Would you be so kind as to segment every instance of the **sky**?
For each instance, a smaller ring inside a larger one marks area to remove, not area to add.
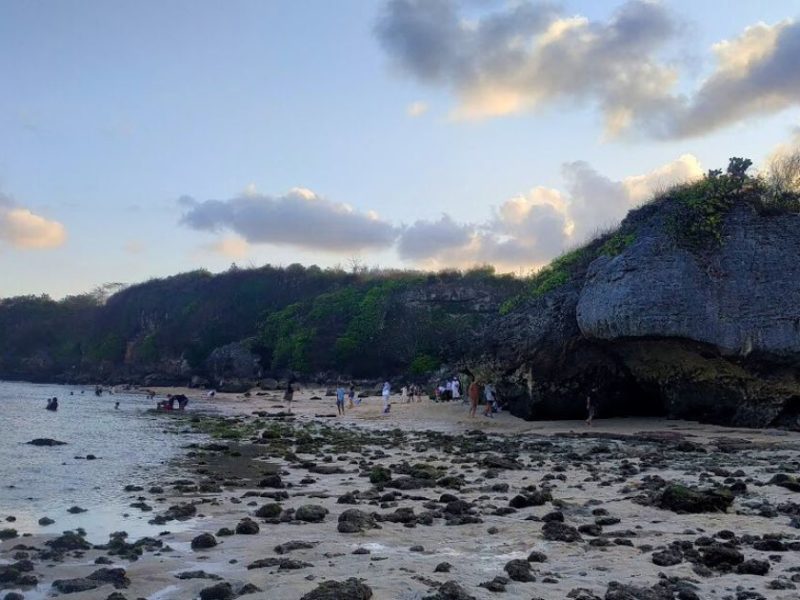
[[[238,266],[305,264],[434,269],[492,263],[499,270],[525,274],[619,222],[630,208],[648,200],[654,192],[725,166],[729,156],[744,156],[763,166],[771,155],[800,145],[800,0],[738,2],[726,8],[715,0],[612,1],[443,0],[73,1],[5,0],[0,3],[0,297],[44,293],[58,299],[112,282],[133,283],[199,268],[219,271]]]

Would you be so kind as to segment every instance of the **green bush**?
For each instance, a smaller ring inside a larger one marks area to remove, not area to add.
[[[602,246],[600,252],[601,254],[613,257],[620,254],[636,240],[636,235],[632,232],[627,233],[617,232],[608,239]]]
[[[726,173],[716,170],[709,171],[700,181],[677,187],[670,193],[677,202],[677,209],[671,218],[670,227],[674,238],[680,243],[692,249],[706,249],[720,245],[723,241],[723,228],[725,217],[736,202],[744,193],[760,195],[763,190],[759,179],[747,176],[746,172],[752,162],[747,159],[735,157],[730,159]]]
[[[409,367],[410,374],[419,375],[427,374],[436,370],[441,366],[441,361],[430,355],[426,354],[418,354],[413,359]]]
[[[502,316],[508,314],[528,300],[539,298],[571,281],[576,274],[582,268],[589,264],[598,255],[594,245],[588,245],[564,254],[554,260],[548,265],[544,267],[531,278],[526,290],[520,294],[510,298],[502,304],[499,311]]]

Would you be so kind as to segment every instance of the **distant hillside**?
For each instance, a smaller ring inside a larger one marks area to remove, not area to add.
[[[19,297],[0,300],[0,377],[45,381],[180,383],[202,380],[217,386],[221,381],[231,387],[243,387],[262,377],[316,376],[327,372],[357,377],[382,377],[404,373],[426,373],[462,356],[462,337],[479,329],[488,316],[496,315],[502,303],[522,290],[523,283],[509,276],[496,276],[490,268],[429,274],[414,272],[353,273],[294,265],[284,268],[234,269],[218,275],[197,271],[131,286],[102,301],[90,294],[54,301],[46,297]]]
[[[239,391],[265,378],[284,379],[290,375],[326,381],[342,376],[368,379],[415,376],[427,381],[441,368],[496,384],[499,395],[515,415],[528,419],[583,417],[588,395],[600,403],[600,416],[663,415],[734,425],[800,427],[800,155],[780,170],[764,175],[748,175],[750,161],[733,158],[726,171],[712,171],[698,181],[676,186],[628,214],[619,227],[562,256],[527,280],[497,275],[490,269],[429,274],[415,272],[353,273],[299,266],[232,271],[217,275],[197,271],[130,287],[101,302],[88,295],[58,301],[29,297],[0,300],[0,377],[61,381],[206,384]]]

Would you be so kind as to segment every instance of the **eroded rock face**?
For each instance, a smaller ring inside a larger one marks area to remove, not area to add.
[[[601,256],[591,263],[576,308],[576,319],[581,332],[588,338],[607,340],[627,338],[679,338],[709,344],[725,356],[744,357],[759,353],[793,358],[800,353],[800,260],[800,215],[764,216],[741,204],[731,212],[726,221],[724,244],[711,253],[699,253],[677,246],[662,218],[655,219],[637,231],[637,240],[617,257]]]
[[[800,427],[800,215],[763,216],[741,201],[725,216],[722,244],[701,250],[680,246],[670,228],[669,204],[649,205],[626,218],[632,241],[616,255],[602,252],[599,243],[586,247],[586,262],[572,269],[566,281],[499,320],[488,335],[490,351],[475,367],[496,378],[500,395],[508,400],[513,414],[527,419],[584,418],[586,398],[591,393],[599,402],[598,417],[629,415],[664,415],[730,425]]]

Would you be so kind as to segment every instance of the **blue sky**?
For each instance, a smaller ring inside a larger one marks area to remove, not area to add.
[[[423,57],[403,51],[421,33],[400,18],[400,7],[416,17],[438,3],[457,13],[466,37],[491,15],[504,15],[520,4],[493,0],[299,1],[48,2],[8,0],[0,5],[0,236],[0,296],[48,293],[57,298],[112,281],[134,282],[196,268],[223,269],[231,264],[344,264],[355,255],[368,265],[432,268],[490,261],[507,270],[532,269],[596,229],[614,222],[641,195],[629,178],[671,165],[653,185],[673,176],[687,178],[739,154],[761,161],[780,144],[790,142],[799,123],[800,85],[753,91],[776,83],[753,76],[746,89],[755,99],[749,106],[730,106],[730,114],[707,132],[697,127],[703,87],[720,66],[711,45],[740,37],[748,26],[767,24],[754,42],[762,49],[749,63],[768,60],[794,41],[793,24],[775,25],[800,16],[800,1],[737,3],[735,11],[710,1],[664,1],[645,18],[667,24],[663,43],[647,50],[643,60],[677,75],[667,92],[627,105],[651,80],[615,52],[596,52],[597,72],[630,73],[644,81],[622,95],[632,123],[620,134],[608,135],[606,106],[620,102],[617,83],[605,78],[575,90],[569,81],[542,84],[563,67],[531,54],[520,62],[513,48],[491,65],[484,60],[495,48],[512,48],[516,41],[494,34],[471,56],[462,36],[447,50],[445,29],[425,32],[438,42]],[[566,2],[544,26],[568,21],[602,38],[604,26],[632,7],[618,2]],[[493,107],[476,118],[453,117],[473,97],[500,89],[520,100],[522,107],[499,115]],[[435,76],[424,70],[437,51],[442,51]],[[522,32],[525,43],[545,35],[541,28]],[[778,107],[761,108],[760,99],[781,97]],[[551,9],[532,3],[532,16]],[[420,115],[408,114],[416,101]]]

